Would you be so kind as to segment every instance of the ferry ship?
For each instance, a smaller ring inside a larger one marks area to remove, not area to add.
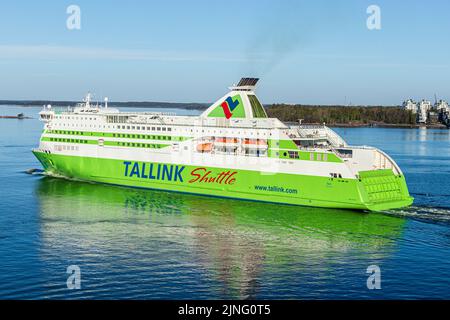
[[[260,201],[295,205],[377,211],[408,206],[414,200],[409,194],[404,175],[392,158],[377,148],[365,146],[350,146],[335,132],[324,125],[312,125],[302,124],[289,126],[277,119],[268,117],[264,108],[254,93],[258,78],[242,78],[238,84],[229,88],[229,92],[210,106],[199,116],[186,116],[156,112],[122,112],[109,106],[106,97],[103,105],[92,104],[90,94],[77,106],[62,111],[46,105],[40,113],[40,118],[45,124],[38,148],[33,150],[47,174],[66,178],[131,187],[145,188],[237,199]]]

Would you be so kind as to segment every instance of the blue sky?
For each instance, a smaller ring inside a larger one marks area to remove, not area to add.
[[[450,98],[449,74],[450,68],[450,1],[372,1],[358,0],[336,1],[332,4],[330,0],[308,1],[229,0],[225,1],[182,0],[150,1],[17,1],[0,2],[0,99],[79,99],[90,89],[98,98],[107,95],[113,101],[211,102],[225,93],[226,87],[236,82],[243,76],[261,77],[258,93],[263,103],[281,102],[292,103],[343,104],[399,104],[406,98],[422,99]],[[73,3],[81,8],[81,30],[67,30],[66,25],[66,8]],[[366,26],[367,6],[375,4],[381,8],[381,30],[368,30]]]

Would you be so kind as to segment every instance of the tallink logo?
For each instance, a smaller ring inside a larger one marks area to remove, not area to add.
[[[172,165],[161,164],[147,163],[141,163],[135,162],[125,161],[123,162],[124,168],[124,177],[132,177],[144,179],[159,180],[171,181],[175,181],[183,182],[182,172],[185,168],[184,166]]]
[[[233,101],[232,97],[228,97],[221,105],[221,106],[223,109],[226,119],[230,119],[231,118],[233,114],[232,114],[233,112],[239,104],[239,100]]]

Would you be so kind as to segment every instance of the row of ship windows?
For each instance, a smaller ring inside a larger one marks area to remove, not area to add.
[[[263,156],[267,156],[267,150],[263,149],[245,149],[244,153],[247,155]],[[316,156],[315,157],[315,153],[310,153],[310,160],[313,161],[315,160],[320,161],[328,161],[328,155],[326,154],[316,154]],[[231,147],[216,147],[215,150],[221,152],[232,154],[238,153],[237,152],[237,148]],[[287,157],[290,159],[300,159],[299,153],[295,151],[288,151],[281,154],[285,157]],[[279,152],[276,152],[274,156],[279,157]]]
[[[99,125],[95,125],[79,124],[69,124],[61,123],[63,124],[58,124],[64,127],[75,127],[92,128],[96,128],[111,129],[111,126],[107,126],[103,125],[104,126]]]
[[[119,126],[115,127],[118,129],[129,130],[138,130],[167,131],[169,132],[172,131],[172,127],[154,127],[134,126],[128,126],[122,125],[124,126]],[[100,125],[74,124],[68,124],[62,123],[61,125],[65,127],[77,127],[96,128],[111,129],[111,126]]]
[[[76,120],[92,120],[96,121],[99,119],[95,117],[93,118],[91,117],[87,118],[89,117],[72,116],[62,116],[56,115],[55,117],[58,119]]]
[[[318,154],[312,153],[310,153],[309,156],[311,161],[317,160],[318,161],[328,161],[328,155],[326,154],[322,154],[316,153]],[[291,159],[300,159],[299,153],[295,151],[286,151],[288,152],[283,152],[283,156],[285,157],[289,157]],[[276,154],[277,158],[279,155],[279,154],[277,151]]]
[[[121,125],[117,126],[117,129],[136,130],[143,130],[162,131],[172,131],[172,128],[170,127],[154,127],[136,126],[126,126],[124,125],[120,126]]]
[[[148,148],[157,148],[161,146],[157,144],[152,144],[138,143],[122,142],[118,142],[118,145],[121,146],[135,147]]]
[[[117,129],[138,130],[143,130],[164,131],[172,131],[172,127],[155,127],[137,126],[121,125],[116,126]],[[92,120],[97,121],[97,118],[80,117],[62,116],[56,116],[57,118],[66,119],[71,120],[69,119],[80,120]],[[88,127],[88,125],[82,124],[67,124],[67,126],[78,127]],[[89,125],[89,127],[96,128],[110,128],[110,126],[93,125]],[[260,133],[266,137],[267,133]],[[216,133],[222,134],[224,132],[220,131]],[[255,132],[248,133],[253,136]],[[206,131],[202,129],[201,132],[203,133]],[[194,130],[190,129],[190,132],[194,132]],[[195,130],[195,132],[199,133],[199,130]],[[216,130],[212,131],[215,135]],[[188,131],[189,129],[184,129],[184,131]],[[241,134],[240,130],[237,134]],[[255,134],[259,135],[259,131]],[[273,133],[269,133],[270,137]],[[61,125],[66,126],[64,123]]]
[[[222,146],[216,146],[214,149],[215,152],[236,155],[238,154],[238,148],[236,147]],[[262,157],[267,156],[267,150],[265,149],[254,149],[246,148],[243,153],[246,155],[255,156],[259,157],[262,156]],[[201,153],[206,153],[206,151],[198,151]],[[187,146],[183,149],[187,150]]]
[[[164,140],[172,140],[173,137],[169,136],[160,136],[148,135],[130,134],[115,134],[114,132],[113,137],[128,138],[145,139]]]
[[[79,149],[79,147],[75,145],[70,145],[72,146],[66,145],[55,145],[55,150],[58,151],[78,151]]]
[[[50,138],[50,141],[57,142],[63,142],[78,143],[87,144],[88,142],[88,140],[78,139],[73,139],[57,138]]]
[[[112,135],[113,137],[126,138],[146,139],[163,140],[172,140],[172,136],[160,136],[150,135],[130,134],[125,134],[113,133]],[[48,133],[62,134],[73,135],[84,135],[84,132],[76,131],[56,130],[49,130]]]
[[[160,131],[165,131],[169,132],[172,131],[172,127],[155,127],[137,126],[123,125],[119,125],[115,127],[120,130],[137,130]],[[111,126],[76,124],[67,124],[67,127],[84,127],[104,129],[111,129]],[[257,136],[261,135],[265,137],[266,135],[272,136],[272,132],[268,134],[263,132],[262,133],[258,132],[244,132],[238,131],[233,134],[247,134],[251,136]],[[228,133],[221,130],[207,130],[206,133],[213,134],[219,134]],[[178,131],[190,132],[194,133],[194,129],[182,129]],[[195,129],[195,133],[205,133],[205,129]],[[66,127],[66,124],[63,123],[62,126]]]

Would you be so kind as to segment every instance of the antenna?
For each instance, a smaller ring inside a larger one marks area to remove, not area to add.
[[[104,100],[105,104],[105,108],[108,108],[108,97],[105,97]]]
[[[89,92],[88,92],[84,100],[85,104],[86,109],[87,108],[90,108],[91,97],[91,93]]]

